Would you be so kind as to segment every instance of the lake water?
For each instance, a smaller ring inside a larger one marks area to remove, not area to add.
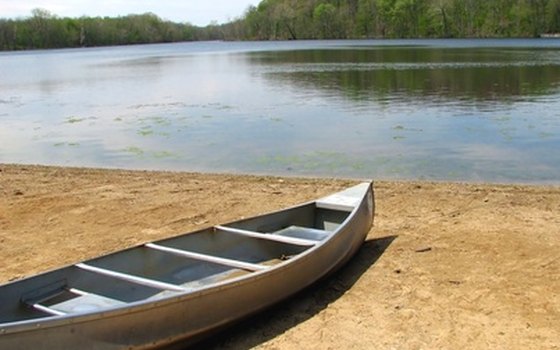
[[[237,43],[213,42],[0,53],[0,162],[141,169],[150,169],[385,179],[414,179],[504,182],[560,183],[560,39],[537,40],[412,40]]]

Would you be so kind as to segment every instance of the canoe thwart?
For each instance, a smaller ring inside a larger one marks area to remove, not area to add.
[[[34,303],[36,304],[30,305],[34,308],[39,311],[49,314],[53,316],[62,316],[66,315],[66,313],[61,311],[56,310],[50,307],[43,305],[39,303]]]
[[[242,235],[249,237],[273,241],[295,245],[302,246],[313,246],[319,243],[318,241],[305,239],[282,236],[283,235],[268,234],[252,231],[235,228],[220,225],[216,225],[215,229],[235,234]]]
[[[179,292],[185,292],[190,290],[178,285],[168,283],[128,274],[106,269],[93,266],[84,263],[80,263],[75,265],[77,267],[84,270],[95,273],[111,277],[133,283],[150,287],[157,289],[163,290],[167,290]]]
[[[173,248],[152,243],[145,244],[145,246],[149,248],[168,253],[188,258],[217,264],[241,269],[254,272],[254,271],[258,271],[268,269],[269,267],[257,264],[251,263],[225,258],[218,257],[210,255],[192,252],[180,249]]]

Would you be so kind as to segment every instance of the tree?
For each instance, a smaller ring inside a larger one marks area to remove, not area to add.
[[[375,29],[376,27],[376,21],[377,11],[376,4],[375,0],[359,0],[358,7],[356,14],[356,26],[355,31],[359,37],[371,37],[376,35]]]
[[[548,0],[527,0],[528,5],[530,9],[530,18],[531,28],[534,36],[538,36],[546,31],[546,21]]]
[[[276,36],[282,38],[286,37],[290,39],[294,40],[298,39],[297,30],[297,23],[298,13],[297,8],[299,1],[290,0],[290,1],[283,2],[277,5],[274,10],[273,16],[276,20],[277,23]],[[286,31],[285,35],[280,33],[282,31]]]
[[[321,3],[315,7],[313,14],[313,18],[317,26],[319,33],[319,38],[332,38],[336,37],[335,31],[336,13],[336,9],[333,4],[327,3]]]
[[[548,5],[547,12],[548,15],[547,20],[547,33],[560,33],[560,0],[551,0]]]
[[[46,48],[52,46],[51,39],[51,34],[52,25],[53,21],[56,17],[47,10],[38,8],[32,10],[32,17],[29,22],[32,33],[30,37],[31,42],[31,46],[37,48]]]

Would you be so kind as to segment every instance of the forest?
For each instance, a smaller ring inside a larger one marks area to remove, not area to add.
[[[291,39],[337,39],[360,38],[474,38],[537,37],[543,34],[560,32],[560,0],[348,0],[344,1],[338,0],[263,0],[255,7],[250,7],[242,18],[225,26],[233,28],[224,33],[232,33],[233,37],[258,40]]]
[[[151,13],[112,18],[102,17],[61,18],[45,9],[34,9],[29,17],[16,19],[0,19],[0,50],[10,50],[81,47],[204,40],[275,40],[330,39],[399,38],[492,38],[531,37],[560,33],[560,0],[344,0],[263,0],[256,6],[251,6],[238,18],[228,23],[199,27],[186,23],[176,23],[162,19]]]
[[[194,40],[195,27],[187,24],[181,24],[165,21],[153,14],[131,15],[116,18],[102,17],[61,18],[43,9],[34,9],[30,17],[22,19],[0,19],[0,50],[13,50],[102,46],[149,43],[186,41]]]

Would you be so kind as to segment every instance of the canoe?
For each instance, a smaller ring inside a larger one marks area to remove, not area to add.
[[[0,286],[0,349],[151,349],[176,344],[183,345],[283,300],[336,270],[349,260],[359,249],[372,225],[374,210],[373,184],[363,183],[326,197],[282,210],[152,242],[9,283]]]

